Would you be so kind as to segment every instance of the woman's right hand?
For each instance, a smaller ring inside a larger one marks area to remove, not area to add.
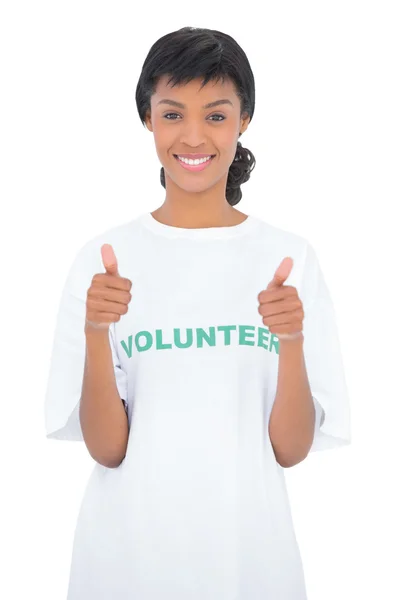
[[[105,273],[98,273],[93,276],[92,282],[87,292],[85,328],[85,332],[91,330],[98,329],[108,330],[110,324],[119,321],[121,316],[128,312],[128,306],[131,300],[132,296],[130,292],[132,285],[130,280],[119,275],[117,261],[114,251],[110,244],[103,244],[101,251],[103,264],[106,271]]]

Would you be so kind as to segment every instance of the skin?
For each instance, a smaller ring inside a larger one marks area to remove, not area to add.
[[[202,228],[237,225],[249,216],[228,205],[225,194],[228,173],[235,156],[239,134],[245,132],[250,120],[247,113],[240,114],[240,101],[232,81],[210,81],[200,90],[202,79],[195,79],[188,83],[173,87],[167,84],[168,76],[163,76],[159,81],[155,92],[151,98],[151,107],[146,116],[145,122],[148,129],[153,133],[157,155],[165,171],[166,195],[164,203],[152,213],[153,217],[164,224],[188,228]],[[203,171],[193,172],[183,169],[173,154],[203,153],[216,155],[211,164]],[[221,99],[229,99],[233,105],[223,104],[204,110],[203,105]],[[157,104],[163,99],[170,99],[184,104],[185,108],[164,104]]]
[[[296,465],[306,458],[311,448],[314,436],[315,418],[315,409],[304,357],[304,338],[303,331],[304,309],[296,287],[289,285],[284,285],[293,267],[293,258],[285,257],[281,262],[265,290],[261,291],[258,296],[258,311],[262,317],[263,324],[268,326],[269,330],[278,336],[280,345],[277,390],[269,422],[268,431],[277,462],[283,467],[288,468]]]

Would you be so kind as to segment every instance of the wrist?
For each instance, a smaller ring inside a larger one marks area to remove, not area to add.
[[[274,334],[278,337],[279,341],[288,342],[302,342],[304,339],[303,331],[302,331],[291,334]]]
[[[279,334],[278,336],[279,344],[280,348],[287,348],[285,347],[292,348],[302,348],[303,346],[304,340],[304,336],[302,332],[298,335],[296,333],[295,337],[279,338]]]
[[[107,327],[96,327],[96,324],[91,322],[87,320],[85,320],[84,332],[86,336],[95,337],[108,337],[109,335],[109,326]]]

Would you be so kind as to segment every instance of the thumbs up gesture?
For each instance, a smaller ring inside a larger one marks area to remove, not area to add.
[[[289,257],[285,257],[281,262],[276,271],[273,278],[267,286],[265,290],[261,291],[258,297],[259,302],[258,311],[263,317],[262,322],[267,325],[271,333],[275,334],[279,340],[292,339],[302,337],[303,322],[304,316],[303,305],[298,295],[297,289],[293,286],[287,285],[283,285],[292,270],[293,264],[293,259]]]
[[[119,321],[122,315],[127,313],[132,296],[130,292],[132,283],[129,279],[119,276],[117,261],[112,245],[104,244],[101,248],[102,261],[105,269],[105,273],[98,273],[94,275],[90,286],[87,292],[85,330],[100,329],[108,330],[110,323]]]

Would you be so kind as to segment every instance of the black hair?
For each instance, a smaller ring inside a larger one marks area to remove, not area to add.
[[[216,81],[227,78],[233,82],[241,103],[241,116],[245,111],[251,120],[254,114],[255,100],[255,85],[253,73],[246,55],[242,49],[232,37],[219,31],[204,28],[184,27],[160,38],[151,47],[144,62],[136,89],[136,104],[140,119],[145,126],[145,116],[150,109],[150,100],[160,77],[169,74],[168,84],[172,82],[173,86],[183,83],[187,83],[196,78],[203,77],[202,88],[211,80]],[[226,199],[231,206],[235,205],[243,198],[240,186],[248,180],[256,162],[253,154],[238,141],[236,154],[228,173],[226,192]],[[164,168],[162,166],[160,176],[161,184],[166,188]]]

